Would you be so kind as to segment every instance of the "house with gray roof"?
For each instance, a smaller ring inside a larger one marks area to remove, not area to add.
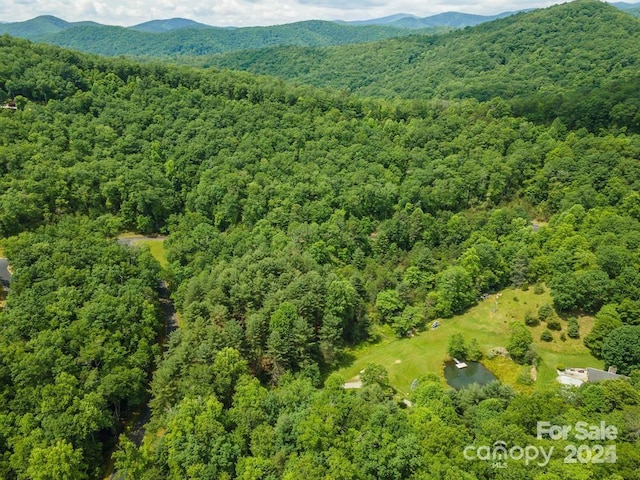
[[[598,382],[606,380],[628,379],[628,377],[616,373],[618,370],[614,367],[609,367],[608,371],[605,371],[593,368],[587,368],[587,382]]]

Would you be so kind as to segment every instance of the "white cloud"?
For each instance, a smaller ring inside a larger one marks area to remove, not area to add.
[[[297,0],[302,5],[307,5],[330,8],[331,9],[359,9],[371,7],[385,6],[389,3],[385,0]]]
[[[128,26],[149,20],[182,17],[213,25],[228,26],[272,25],[310,19],[343,20],[356,20],[380,17],[396,13],[409,13],[421,16],[426,16],[452,10],[480,14],[492,14],[509,11],[548,6],[559,2],[555,1],[527,1],[491,0],[478,1],[466,0],[432,0],[428,2],[421,0],[217,0],[211,1],[191,0],[1,0],[0,5],[0,21],[7,22],[26,20],[39,15],[54,15],[69,21],[91,20],[107,24]]]

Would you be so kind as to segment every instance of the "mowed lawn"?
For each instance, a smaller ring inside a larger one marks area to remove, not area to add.
[[[461,332],[467,342],[476,337],[484,353],[494,347],[506,347],[509,335],[509,324],[515,320],[523,323],[526,312],[537,313],[538,308],[545,303],[553,304],[547,287],[543,294],[535,294],[532,287],[527,291],[506,289],[483,300],[463,314],[448,319],[440,320],[440,326],[435,329],[427,329],[418,333],[412,338],[397,339],[389,327],[381,327],[378,332],[381,339],[376,343],[364,345],[347,351],[347,355],[353,357],[351,363],[338,371],[346,380],[353,379],[369,363],[378,363],[388,370],[391,384],[401,393],[407,394],[413,380],[423,373],[430,372],[443,376],[443,362],[448,359],[447,349],[450,335]],[[602,362],[592,357],[582,342],[582,337],[592,329],[593,317],[579,317],[581,339],[560,341],[560,332],[553,332],[554,340],[550,342],[540,342],[540,334],[546,328],[545,323],[530,329],[541,358],[536,387],[542,387],[554,381],[556,374],[555,370],[558,365],[569,367],[603,367]],[[566,333],[567,322],[561,319],[562,328]],[[494,372],[499,378],[501,372]]]

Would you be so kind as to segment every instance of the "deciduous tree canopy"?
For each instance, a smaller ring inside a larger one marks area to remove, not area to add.
[[[597,355],[627,371],[637,367],[637,362],[620,363],[630,326],[640,324],[640,170],[640,139],[631,120],[588,130],[566,121],[541,122],[515,115],[504,100],[411,101],[360,98],[243,74],[87,56],[0,36],[0,99],[15,98],[19,110],[0,109],[0,238],[15,273],[5,308],[0,315],[0,476],[12,480],[34,478],[99,478],[103,459],[129,415],[151,391],[151,419],[141,448],[122,437],[117,458],[118,475],[135,480],[184,478],[309,479],[492,478],[489,464],[460,460],[465,445],[535,442],[537,420],[607,422],[620,429],[618,464],[569,465],[554,457],[549,467],[513,465],[512,478],[605,478],[614,474],[633,479],[640,469],[637,440],[638,392],[636,383],[610,382],[584,387],[569,395],[562,389],[520,395],[501,385],[446,392],[440,378],[418,377],[405,410],[394,397],[385,368],[373,365],[363,373],[363,388],[348,392],[331,369],[348,360],[348,349],[367,339],[374,328],[388,324],[402,338],[431,320],[463,312],[484,294],[510,285],[547,284],[554,300],[543,316],[595,314],[596,324],[584,342]],[[156,341],[161,325],[157,304],[159,275],[168,280],[183,326],[168,338],[163,355]],[[128,231],[165,234],[168,265],[162,272],[147,250],[119,246],[114,237]],[[508,350],[520,362],[534,361],[529,328],[518,318]],[[590,1],[563,7],[600,15]],[[481,353],[472,339],[466,350],[476,358]],[[509,32],[518,18],[502,24]]]

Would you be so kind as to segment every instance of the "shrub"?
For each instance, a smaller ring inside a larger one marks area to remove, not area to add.
[[[567,335],[571,338],[575,339],[580,338],[579,327],[578,321],[575,317],[571,317],[568,321]]]
[[[540,340],[547,342],[551,342],[553,340],[553,336],[551,331],[549,329],[545,329],[542,333],[540,337]]]
[[[471,361],[479,361],[483,358],[483,354],[478,342],[476,338],[472,338],[467,347],[467,359]]]
[[[534,327],[539,325],[540,323],[538,316],[531,312],[527,312],[525,315],[525,324],[530,327]]]
[[[360,375],[363,386],[367,386],[377,384],[384,388],[389,386],[388,372],[384,367],[378,364],[370,363],[366,365],[364,371]]]
[[[533,380],[531,376],[531,367],[527,366],[523,366],[525,367],[522,367],[518,375],[517,379],[517,383],[524,385],[531,385],[533,384]]]
[[[463,336],[459,333],[454,333],[449,339],[448,352],[450,356],[454,358],[465,359],[467,356],[468,350]]]
[[[537,283],[538,284],[535,284],[533,292],[538,295],[542,294],[545,292],[544,288],[541,284]]]
[[[518,363],[530,363],[527,359],[527,355],[533,343],[533,338],[526,326],[519,322],[512,322],[510,325],[510,335],[507,348],[512,358]]]
[[[555,312],[552,306],[548,304],[544,304],[539,308],[538,312],[538,316],[540,320],[541,321],[545,321],[549,318],[553,316]]]
[[[407,306],[400,315],[393,317],[392,326],[398,338],[405,337],[411,331],[420,327],[424,324],[424,316],[421,308],[416,306]]]
[[[560,322],[557,318],[549,318],[547,321],[547,325],[548,329],[556,331],[558,331],[562,330],[562,326]]]
[[[525,364],[534,365],[538,365],[539,363],[540,358],[536,350],[532,347],[525,353],[524,362]]]

